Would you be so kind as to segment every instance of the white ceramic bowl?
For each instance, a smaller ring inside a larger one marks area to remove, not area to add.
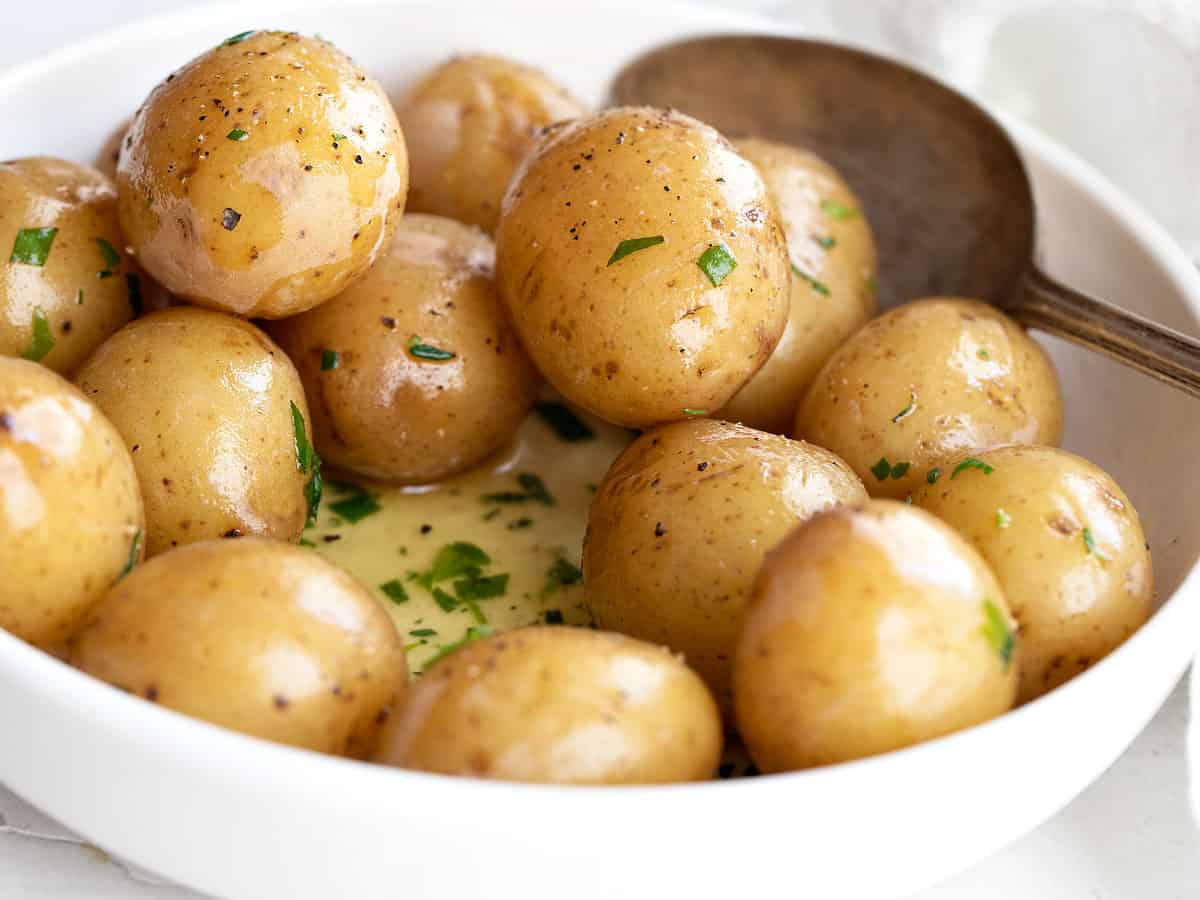
[[[0,632],[0,780],[101,847],[171,878],[222,897],[328,900],[337,897],[613,899],[619,897],[898,897],[954,873],[1032,828],[1063,806],[1115,759],[1149,719],[1183,671],[1200,631],[1200,586],[1192,569],[1200,544],[1200,479],[1194,474],[1200,443],[1200,407],[1184,396],[1082,351],[1049,341],[1068,395],[1067,444],[1111,471],[1137,503],[1153,545],[1162,609],[1120,650],[1066,687],[999,720],[926,745],[860,762],[790,775],[664,788],[570,789],[479,782],[386,769],[276,746],[193,721],[113,690]],[[515,3],[271,4],[253,1],[127,27],[50,56],[0,78],[0,159],[45,152],[90,161],[105,138],[165,72],[228,35],[252,27],[285,27],[323,34],[346,48],[393,89],[450,52],[483,48],[545,65],[581,95],[597,100],[620,62],[656,42],[702,31],[761,29],[763,23],[704,9],[659,3]],[[1180,329],[1195,331],[1200,307],[1200,276],[1157,226],[1080,161],[1026,128],[1010,123],[1035,179],[1043,260],[1052,274]]]

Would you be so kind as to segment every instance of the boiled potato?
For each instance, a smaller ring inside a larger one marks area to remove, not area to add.
[[[182,307],[151,314],[131,323],[105,342],[81,369],[76,380],[83,391],[112,420],[133,457],[147,511],[146,551],[152,556],[177,545],[223,536],[259,535],[295,541],[305,525],[314,475],[307,429],[308,414],[300,379],[286,355],[252,324],[212,311]]]
[[[381,724],[404,689],[408,676],[402,642],[390,618],[365,587],[312,551],[265,539],[246,538],[236,541],[209,541],[178,548],[134,569],[92,611],[68,646],[68,662],[95,677],[170,709],[252,736],[327,753],[363,757],[372,751]]]
[[[264,31],[234,36],[198,57],[158,85],[135,115],[120,156],[117,174],[121,223],[142,264],[169,292],[192,302],[241,315],[274,318],[305,311],[340,292],[365,272],[385,244],[404,204],[407,181],[406,151],[399,127],[383,89],[330,43],[289,32]]]
[[[511,182],[497,235],[497,280],[520,337],[542,373],[568,400],[614,423],[639,428],[721,408],[769,358],[787,323],[789,279],[787,251],[775,208],[757,171],[713,129],[678,112],[641,108],[618,108],[550,130]]]
[[[856,196],[833,167],[808,151],[753,137],[736,142],[737,150],[758,168],[779,210],[792,263],[790,316],[782,338],[767,363],[719,414],[719,417],[776,433],[790,432],[802,394],[831,353],[875,314],[876,253],[872,232]]]
[[[313,406],[313,427],[318,450],[328,463],[380,480],[406,482],[434,481],[477,463],[507,442],[534,402],[538,375],[514,336],[491,280],[494,251],[490,240],[477,229],[435,216],[407,215],[401,220],[390,246],[370,273],[342,294],[315,310],[275,323],[270,332],[296,363]]]
[[[475,641],[431,666],[415,684],[380,738],[376,761],[405,768],[523,782],[587,784],[622,784],[696,781],[712,777],[721,751],[722,734],[717,710],[702,681],[669,651],[620,635],[570,627],[534,626]]]
[[[592,501],[583,555],[585,601],[597,626],[672,647],[706,679],[728,719],[731,710],[730,665],[742,613],[764,555],[798,523],[835,504],[864,502],[867,496],[860,481],[840,459],[819,447],[717,420],[694,420],[667,425],[642,434],[613,464]]]
[[[543,126],[582,115],[586,108],[540,70],[500,57],[480,54],[453,58],[434,69],[409,91],[397,110],[410,153],[411,181],[407,206],[412,211],[438,214],[494,231],[499,217],[502,198],[514,171],[533,146],[536,133]]]
[[[1008,711],[1015,699],[1018,679],[1015,630],[1000,585],[979,555],[947,526],[921,510],[891,501],[872,501],[864,507],[835,509],[812,518],[768,555],[754,589],[734,657],[733,680],[738,729],[755,762],[766,773],[841,762],[898,749],[980,723]]]
[[[904,498],[926,480],[935,464],[946,457],[965,455],[1007,443],[1058,444],[1063,428],[1062,398],[1058,380],[1049,358],[1016,323],[988,304],[965,299],[929,298],[895,308],[864,326],[831,356],[808,390],[796,416],[795,434],[834,451],[850,464],[874,496]]]
[[[0,163],[0,330],[0,356],[23,356],[69,376],[99,344],[141,310],[142,292],[139,269],[124,252],[124,240],[117,220],[116,190],[104,175],[86,166],[44,156]]]
[[[143,553],[144,514],[133,464],[117,430],[78,390],[50,370],[27,361],[0,357],[0,571],[0,627],[42,648],[53,648],[72,632],[86,612]]]
[[[1023,655],[1018,699],[1022,702],[1038,697],[1073,677],[1117,647],[1151,616],[1154,596],[1151,557],[1136,511],[1123,491],[1104,471],[1078,456],[1050,447],[1011,446],[980,453],[966,461],[951,457],[943,466],[935,483],[923,485],[914,495],[914,503],[942,518],[973,544],[991,566],[1003,588],[1019,624]]]

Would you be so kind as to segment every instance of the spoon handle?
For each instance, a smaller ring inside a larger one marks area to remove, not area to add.
[[[1005,311],[1024,325],[1046,332],[1107,355],[1116,360],[1200,398],[1200,341],[1083,294],[1053,279],[1035,267],[1029,274],[1019,298],[1005,306]]]

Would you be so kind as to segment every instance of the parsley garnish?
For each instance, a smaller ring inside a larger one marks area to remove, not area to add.
[[[408,594],[402,582],[398,579],[391,579],[378,587],[389,599],[398,604],[408,602],[409,598]]]
[[[1008,528],[1011,524],[1012,520],[1010,515],[1000,506],[996,511],[996,526],[1001,529]]]
[[[423,342],[415,335],[409,339],[407,346],[409,352],[413,357],[425,360],[438,361],[447,361],[455,358],[457,354]]]
[[[622,240],[617,246],[606,263],[606,267],[614,264],[627,256],[650,247],[664,243],[665,238],[661,235]]]
[[[548,490],[540,477],[531,473],[519,473],[516,479],[523,492],[509,491],[492,493],[483,495],[481,499],[484,503],[517,504],[533,501],[546,506],[556,506],[556,500]]]
[[[428,588],[440,582],[463,575],[478,576],[481,568],[491,563],[491,557],[477,545],[466,542],[455,542],[444,546],[438,551],[429,570],[420,577],[419,582]]]
[[[334,143],[346,140],[347,138],[346,134],[336,133],[332,133],[331,136]]]
[[[894,480],[898,480],[904,477],[908,472],[911,466],[910,462],[905,461],[897,463],[892,467],[891,475]]]
[[[541,417],[556,433],[561,440],[572,443],[590,440],[595,437],[593,430],[576,415],[571,409],[560,403],[537,403],[534,408]]]
[[[990,359],[990,354],[988,350],[984,349],[979,349],[977,353],[978,358],[986,361]]]
[[[878,462],[870,468],[871,473],[875,476],[878,481],[883,482],[889,479],[898,480],[904,477],[908,472],[911,466],[911,462],[899,462],[893,465],[885,457],[881,457]]]
[[[824,296],[830,296],[830,290],[826,284],[800,269],[795,263],[791,263],[791,268],[792,272],[809,284],[810,288],[815,292]]]
[[[982,630],[985,637],[1003,661],[1005,669],[1009,666],[1015,647],[1016,638],[1007,618],[997,605],[990,599],[984,599],[983,606],[985,620]]]
[[[697,264],[714,286],[719,286],[725,279],[737,266],[737,261],[731,250],[723,243],[709,246],[697,260]]]
[[[117,580],[120,581],[130,573],[136,565],[138,553],[142,538],[142,529],[136,529],[132,539],[129,552],[126,563]]]
[[[952,481],[961,472],[970,469],[979,469],[986,475],[992,474],[994,470],[993,467],[981,460],[973,457],[968,457],[958,464],[952,472],[951,477]]]
[[[916,410],[917,404],[917,396],[915,392],[910,390],[910,396],[909,403],[892,418],[892,423],[897,423],[908,417]]]
[[[338,368],[340,364],[340,356],[338,352],[330,349],[323,349],[321,356],[321,369],[324,371],[334,370]]]
[[[434,600],[441,609],[446,612],[452,611],[458,606],[459,602],[457,599],[439,587],[432,587],[431,592]]]
[[[248,30],[235,35],[222,42],[222,46],[229,46],[237,44],[245,40],[257,32],[254,30]]]
[[[238,142],[245,141],[248,137],[248,132],[240,128],[236,127],[228,132],[226,136],[228,140]]]
[[[813,235],[813,240],[824,249],[829,250],[836,246],[836,239],[831,236],[817,236]]]
[[[436,629],[430,628],[420,628],[411,630],[408,632],[410,636],[421,637],[429,637],[438,635]]]
[[[465,646],[477,640],[491,635],[492,629],[487,625],[469,626],[464,637],[458,641],[444,647],[424,664],[423,671],[428,669],[435,664]]]
[[[58,229],[54,226],[44,228],[23,228],[17,231],[9,262],[18,263],[36,266],[44,266]]]
[[[684,416],[691,417],[707,416],[708,411],[704,409],[684,408],[682,411]]]
[[[322,495],[321,459],[308,439],[303,415],[293,400],[291,406],[298,470],[308,474],[309,478],[304,487],[304,493],[308,514],[306,526],[314,524]]]
[[[563,587],[578,584],[582,579],[582,570],[560,554],[547,571],[545,582],[540,596],[544,598],[555,593]]]
[[[927,472],[926,480],[928,484],[932,485],[936,483],[940,477],[941,471],[939,467],[934,467]]]
[[[35,362],[40,362],[45,356],[49,354],[55,345],[55,340],[52,334],[46,316],[40,308],[34,310],[32,317],[32,332],[29,344],[21,355],[24,359]]]
[[[355,486],[355,492],[348,497],[337,501],[329,505],[330,510],[349,523],[354,524],[380,511],[382,507],[377,498],[360,487]]]
[[[1108,561],[1108,556],[1101,551],[1097,546],[1093,535],[1089,527],[1085,527],[1082,532],[1082,537],[1086,551],[1102,561]]]
[[[874,274],[868,271],[865,276],[865,284],[869,291],[873,294],[877,293],[878,286],[876,278]]]
[[[99,273],[99,277],[107,277],[112,274],[111,270],[117,267],[121,264],[121,258],[119,254],[105,238],[94,238],[101,252],[105,265],[105,269]]]
[[[839,221],[853,219],[858,215],[858,211],[852,208],[839,203],[831,199],[826,199],[821,202],[821,209],[832,218]]]
[[[454,593],[463,601],[473,601],[489,599],[503,596],[507,593],[509,578],[508,573],[488,576],[473,576],[453,582]]]

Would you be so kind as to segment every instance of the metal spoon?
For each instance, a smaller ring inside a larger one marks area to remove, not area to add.
[[[1035,211],[1029,177],[1013,143],[1000,125],[974,102],[945,85],[913,69],[869,53],[819,41],[771,36],[712,36],[688,40],[652,50],[625,66],[612,83],[611,98],[618,105],[642,104],[680,109],[735,137],[753,135],[798,145],[817,153],[841,170],[864,204],[876,235],[881,260],[880,299],[884,304],[936,295],[969,296],[993,303],[1024,324],[1095,350],[1200,397],[1200,342],[1067,287],[1042,272],[1034,262]]]

